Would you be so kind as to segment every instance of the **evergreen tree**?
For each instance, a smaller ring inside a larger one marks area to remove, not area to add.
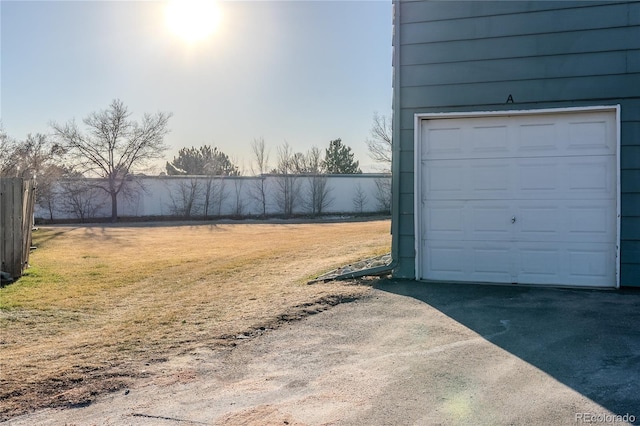
[[[238,176],[240,173],[237,166],[233,164],[227,155],[215,147],[205,145],[199,148],[192,147],[190,148],[182,148],[172,162],[167,162],[166,169],[168,175],[197,175],[220,176]]]
[[[359,167],[359,162],[354,160],[354,155],[351,151],[350,147],[343,145],[341,139],[331,140],[328,148],[326,149],[324,163],[324,168],[327,174],[358,174],[362,173]]]

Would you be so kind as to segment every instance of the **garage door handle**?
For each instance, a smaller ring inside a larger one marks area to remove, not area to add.
[[[516,217],[514,216],[512,216],[511,221],[511,223],[515,223],[516,221]]]

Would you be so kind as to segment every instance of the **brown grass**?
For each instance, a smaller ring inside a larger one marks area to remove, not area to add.
[[[336,267],[388,251],[390,243],[388,220],[353,223],[309,224],[240,224],[148,227],[94,226],[44,228],[34,233],[34,242],[39,248],[31,256],[31,267],[20,281],[0,290],[0,420],[42,407],[88,403],[99,393],[128,386],[133,379],[144,375],[145,366],[200,348],[215,348],[229,343],[240,333],[250,335],[288,319],[301,317],[347,298],[359,297],[368,291],[368,287],[338,282],[307,286],[307,280]]]

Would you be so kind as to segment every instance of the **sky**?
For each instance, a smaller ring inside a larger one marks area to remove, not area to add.
[[[373,170],[366,146],[374,112],[390,116],[392,101],[392,8],[390,0],[358,1],[217,1],[217,25],[209,36],[198,41],[187,40],[167,25],[165,1],[13,1],[1,0],[0,8],[0,115],[5,132],[14,139],[24,139],[28,133],[51,133],[50,122],[65,123],[73,119],[80,124],[89,113],[107,108],[113,99],[120,99],[128,107],[133,119],[140,120],[143,113],[170,112],[167,159],[171,161],[181,147],[214,145],[234,159],[238,165],[248,170],[252,161],[250,145],[255,138],[264,138],[271,160],[275,160],[277,147],[286,142],[297,152],[305,152],[314,145],[324,149],[337,137],[351,147],[364,172]]]

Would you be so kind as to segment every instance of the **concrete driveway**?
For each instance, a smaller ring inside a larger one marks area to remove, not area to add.
[[[63,410],[48,410],[13,419],[13,425],[56,424],[170,425],[174,424],[311,425],[517,425],[640,424],[640,291],[601,291],[423,283],[390,280],[378,282],[370,297],[333,308],[240,343],[232,350],[205,349],[151,368],[150,379],[124,391],[103,397],[90,406]]]

